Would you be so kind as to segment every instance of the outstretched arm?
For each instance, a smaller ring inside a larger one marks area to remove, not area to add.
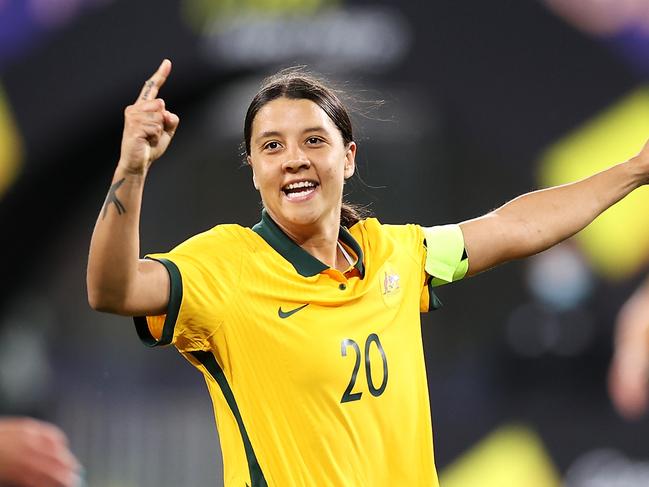
[[[616,323],[614,354],[609,375],[609,392],[616,408],[621,415],[628,419],[636,419],[646,412],[649,404],[649,276],[624,305],[619,313]]]
[[[532,192],[518,197],[499,208],[481,217],[461,223],[469,262],[468,275],[473,275],[504,262],[532,255],[547,249],[573,235],[591,223],[597,216],[641,185],[649,184],[649,143],[636,157],[577,182]]]
[[[170,60],[164,60],[156,72],[144,85],[135,103],[126,108],[120,158],[107,196],[96,223],[91,242],[87,272],[88,299],[93,309],[127,315],[162,314],[166,308],[169,290],[169,277],[163,266],[157,262],[139,259],[139,220],[144,183],[151,164],[165,152],[178,126],[179,118],[174,114],[166,110],[164,101],[156,96],[172,70]]]

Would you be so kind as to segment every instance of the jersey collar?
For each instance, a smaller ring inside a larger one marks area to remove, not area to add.
[[[268,214],[265,208],[262,212],[261,221],[251,228],[258,234],[275,250],[291,264],[299,274],[305,277],[311,277],[316,275],[329,268],[329,267],[303,249],[287,236]],[[341,242],[353,250],[358,258],[354,266],[359,272],[362,279],[364,275],[363,253],[361,247],[345,227],[341,226],[338,237]]]

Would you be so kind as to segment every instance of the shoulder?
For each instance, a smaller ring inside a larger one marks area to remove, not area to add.
[[[411,223],[403,224],[386,224],[382,223],[376,218],[367,218],[359,222],[350,228],[350,233],[355,236],[358,235],[372,243],[379,243],[383,241],[389,241],[395,244],[402,245],[409,245],[421,243],[424,237],[423,230],[420,225]]]
[[[416,224],[385,224],[374,218],[368,218],[360,221],[348,230],[358,242],[366,256],[379,260],[394,258],[395,254],[400,254],[421,263],[423,251],[425,252],[423,228]]]
[[[255,233],[250,229],[237,224],[221,224],[191,237],[174,248],[171,252],[175,253],[200,252],[214,253],[217,249],[220,252],[240,252],[255,245],[256,239]]]
[[[163,259],[171,260],[185,273],[191,269],[201,269],[217,267],[222,270],[226,268],[237,268],[244,255],[254,252],[258,244],[256,235],[251,229],[235,224],[221,224],[191,237],[181,243],[168,252],[148,254],[147,257],[158,260]]]

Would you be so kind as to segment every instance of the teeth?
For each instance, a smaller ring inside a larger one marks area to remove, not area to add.
[[[308,181],[299,181],[301,182],[292,183],[286,186],[285,189],[289,190],[301,188],[306,187],[315,187],[315,183]]]
[[[295,199],[300,197],[305,196],[315,190],[311,187],[308,188],[302,191],[300,191],[289,193],[286,194],[289,199]]]

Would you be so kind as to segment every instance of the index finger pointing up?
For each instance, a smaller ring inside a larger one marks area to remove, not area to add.
[[[146,81],[137,100],[140,101],[144,101],[154,99],[156,98],[159,90],[166,80],[171,71],[171,63],[169,59],[164,59],[157,70],[150,79]]]

